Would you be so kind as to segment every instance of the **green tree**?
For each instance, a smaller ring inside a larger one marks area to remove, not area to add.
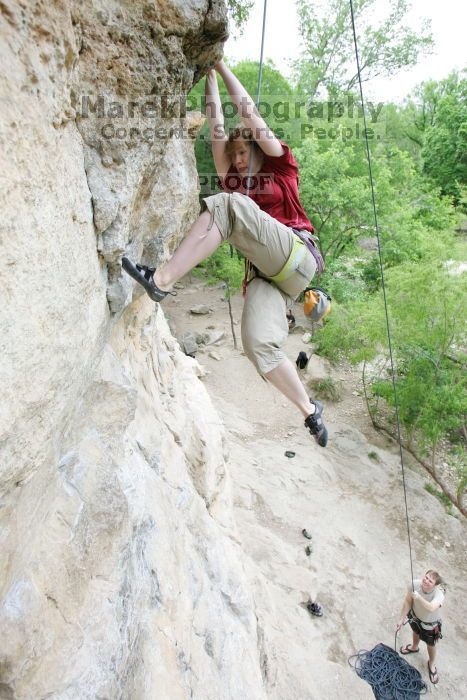
[[[373,211],[366,156],[363,141],[354,137],[345,138],[346,127],[344,122],[332,132],[333,138],[307,138],[295,152],[300,166],[302,202],[319,236],[323,256],[334,260],[352,251],[358,238],[375,236]],[[394,144],[374,141],[371,146],[373,157],[372,169],[375,189],[379,229],[384,252],[384,265],[389,267],[411,260],[420,259],[431,246],[436,245],[426,232],[439,237],[440,226],[451,226],[453,214],[449,203],[440,199],[430,186],[423,182],[417,172],[415,163],[409,154],[397,148]],[[379,264],[375,261],[375,270],[370,274],[379,278]]]
[[[254,4],[254,0],[227,0],[227,7],[229,15],[240,34],[241,34],[248,19],[252,8]]]
[[[423,461],[428,453],[430,473],[443,485],[443,477],[437,472],[436,461],[441,440],[460,441],[465,433],[467,402],[464,344],[465,340],[467,280],[456,268],[463,253],[452,234],[446,233],[441,250],[425,255],[421,261],[410,261],[386,271],[386,289],[391,331],[399,412],[405,442]],[[319,352],[335,360],[337,354],[342,353],[354,362],[373,362],[373,368],[369,373],[369,393],[373,419],[380,425],[386,425],[394,433],[394,414],[388,418],[387,405],[394,406],[394,394],[389,369],[385,317],[382,293],[373,294],[363,293],[351,302],[335,306],[325,325],[314,338]],[[462,493],[466,486],[465,473],[460,471],[457,496],[447,488],[451,498],[462,508]],[[452,265],[440,265],[440,253],[443,260],[450,254],[454,259]]]
[[[430,124],[424,130],[424,142],[422,150],[423,170],[441,189],[444,194],[451,196],[456,204],[460,202],[462,187],[467,187],[467,80],[459,78],[458,74],[453,74],[440,86],[442,91],[437,102]]]
[[[301,148],[295,152],[300,166],[300,191],[301,199],[317,233],[322,254],[325,259],[329,256],[337,258],[360,236],[371,234],[371,201],[363,150],[360,156],[354,140],[348,143],[338,140],[323,142],[311,138],[305,140]]]
[[[305,48],[295,67],[296,78],[300,91],[312,99],[326,91],[329,97],[351,91],[357,83],[358,77],[356,69],[350,9],[348,0],[332,0],[320,5],[312,0],[297,0],[300,28]],[[354,0],[354,13],[358,39],[362,81],[366,81],[378,76],[391,76],[402,68],[415,65],[419,56],[432,50],[433,41],[427,20],[423,21],[417,33],[406,26],[406,17],[409,6],[406,0],[395,0],[390,5],[390,12],[384,20],[376,23],[372,15],[376,0]]]

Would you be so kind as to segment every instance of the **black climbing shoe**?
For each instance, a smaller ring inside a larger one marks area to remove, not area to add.
[[[168,294],[175,295],[176,293],[160,290],[154,283],[153,277],[155,270],[144,265],[136,264],[135,266],[128,258],[124,257],[122,259],[122,267],[132,278],[142,285],[151,299],[156,302],[161,302]]]
[[[309,359],[307,355],[304,351],[300,351],[298,355],[296,360],[296,364],[299,369],[304,369],[308,363]]]
[[[319,617],[323,616],[323,609],[318,603],[309,601],[306,606],[308,611],[313,615]]]
[[[322,404],[318,401],[309,400],[315,405],[315,413],[307,417],[304,423],[305,427],[308,428],[316,441],[321,447],[327,446],[328,432],[322,420],[322,415],[324,408]]]

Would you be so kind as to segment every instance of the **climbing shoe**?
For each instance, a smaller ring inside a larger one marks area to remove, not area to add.
[[[322,404],[318,401],[314,401],[310,399],[310,401],[315,407],[315,413],[306,417],[304,424],[313,436],[316,441],[321,447],[327,446],[328,432],[322,420],[322,415],[324,408]]]
[[[306,606],[308,611],[313,615],[319,617],[323,616],[323,609],[318,603],[309,601]]]
[[[309,359],[307,354],[303,351],[300,351],[297,357],[296,362],[298,369],[304,369],[308,363]]]
[[[160,302],[169,294],[174,295],[177,293],[160,290],[155,284],[153,278],[155,269],[139,264],[133,264],[128,258],[124,257],[122,259],[122,267],[131,277],[141,285],[142,285],[151,299],[156,302]]]

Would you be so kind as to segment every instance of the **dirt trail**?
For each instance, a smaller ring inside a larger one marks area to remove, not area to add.
[[[222,342],[195,355],[208,372],[203,380],[226,426],[230,451],[230,470],[239,535],[247,562],[246,568],[257,607],[259,637],[263,640],[263,671],[271,700],[312,700],[373,698],[372,690],[348,667],[347,658],[360,649],[370,649],[381,641],[393,647],[395,626],[410,577],[410,571],[398,447],[372,429],[361,397],[357,395],[358,376],[347,368],[336,369],[332,375],[342,381],[343,401],[334,404],[326,401],[325,419],[330,435],[327,449],[318,447],[304,428],[300,413],[259,377],[241,351],[240,326],[242,299],[238,296],[232,300],[240,350],[234,351],[227,308],[222,289],[187,280],[177,296],[164,301],[164,310],[177,338],[187,332],[226,331]],[[408,461],[406,465],[415,577],[419,577],[428,567],[438,569],[450,585],[443,611],[444,638],[437,647],[440,682],[436,688],[428,684],[428,693],[436,692],[439,699],[464,697],[467,684],[466,628],[467,610],[466,522],[448,515],[443,506],[423,489],[427,479],[419,467]],[[300,350],[306,350],[301,333],[289,335],[286,351],[293,361]],[[311,617],[303,605],[311,597],[322,604],[326,614],[321,618]],[[409,659],[427,682],[426,649]],[[191,316],[190,307],[205,303],[212,311],[206,316]],[[302,528],[312,533],[313,554],[306,556]],[[408,643],[411,633],[407,625],[398,637],[398,645]],[[289,460],[283,452],[293,450],[296,456]],[[222,358],[218,361],[208,354],[213,350]],[[298,305],[296,317],[301,322]]]

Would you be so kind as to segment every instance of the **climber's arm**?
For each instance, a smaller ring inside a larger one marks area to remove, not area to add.
[[[221,60],[215,67],[224,81],[230,96],[237,109],[240,118],[243,123],[253,131],[253,137],[265,154],[275,157],[283,156],[284,150],[282,145],[260,115],[251,97],[229,68]]]
[[[226,152],[226,147],[227,138],[224,128],[224,121],[217,81],[216,71],[210,70],[206,76],[205,89],[206,111],[210,132],[211,143],[215,167],[219,177],[224,178],[228,171],[230,166],[230,159]]]
[[[436,595],[434,599],[431,602],[424,599],[418,592],[413,592],[413,599],[417,599],[420,605],[428,611],[433,612],[437,610],[442,605],[442,601],[444,596],[440,596]]]

